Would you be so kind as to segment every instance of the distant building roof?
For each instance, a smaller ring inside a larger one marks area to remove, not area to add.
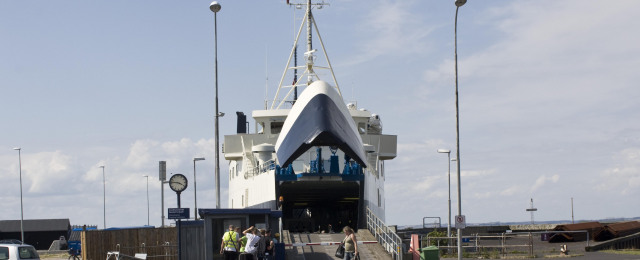
[[[29,220],[24,220],[23,225],[25,232],[50,231],[65,231],[70,229],[70,223],[69,219],[31,219]],[[0,232],[21,232],[20,224],[21,220],[0,220]]]

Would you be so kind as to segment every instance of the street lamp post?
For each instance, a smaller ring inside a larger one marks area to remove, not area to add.
[[[454,28],[454,45],[455,67],[455,94],[456,116],[456,146],[457,170],[458,192],[458,216],[462,216],[461,205],[461,189],[460,150],[459,118],[459,112],[458,89],[458,70],[457,47],[457,23],[458,13],[459,7],[463,6],[468,0],[455,0],[456,10]],[[459,227],[457,230],[457,239],[458,259],[461,260],[463,255],[461,230]]]
[[[22,188],[21,161],[21,148],[17,147],[15,148],[13,148],[13,149],[18,151],[19,155],[19,165],[20,193],[21,214],[20,231],[21,229],[21,243],[24,243],[24,232],[23,223],[24,219],[23,214],[23,195]]]
[[[197,196],[196,174],[196,161],[206,160],[205,159],[204,157],[199,157],[201,158],[193,158],[193,165],[194,179],[193,177],[194,183],[194,202],[195,200],[194,212],[195,220],[197,220],[198,219]]]
[[[147,201],[148,221],[147,226],[150,226],[150,217],[149,200],[149,189],[148,184],[149,184],[148,180],[149,176],[148,175],[144,175],[142,176],[146,178],[146,187],[147,195],[146,193]]]
[[[451,237],[451,197],[450,176],[450,164],[451,160],[450,155],[451,151],[447,149],[438,149],[437,152],[440,153],[446,153],[448,157],[448,207],[448,218],[447,233],[447,237]]]
[[[100,166],[98,167],[102,168],[103,182],[103,213],[104,229],[106,229],[106,193],[105,174],[105,166]]]
[[[220,184],[219,161],[219,116],[220,114],[218,110],[218,69],[217,46],[217,14],[221,9],[221,5],[217,1],[213,1],[210,5],[210,9],[214,14],[214,25],[215,57],[215,121],[215,162],[216,166],[215,168],[216,190],[216,209],[220,209]]]

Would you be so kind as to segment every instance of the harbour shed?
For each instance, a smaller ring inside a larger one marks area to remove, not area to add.
[[[273,233],[281,233],[281,225],[282,211],[278,210],[273,210],[266,208],[247,208],[243,209],[198,209],[199,216],[204,220],[204,241],[202,249],[192,248],[186,250],[201,250],[204,255],[201,259],[211,260],[219,254],[223,234],[227,231],[229,225],[233,225],[244,230],[251,226],[262,229],[271,229]]]
[[[31,219],[23,221],[24,237],[24,243],[32,245],[38,250],[47,250],[54,240],[58,240],[62,236],[67,237],[71,227],[69,219]],[[21,220],[0,220],[0,240],[5,239],[14,239],[21,240]]]
[[[603,229],[603,225],[598,222],[582,222],[584,223],[570,224],[565,224],[556,226],[552,231],[567,231],[565,232],[550,232],[554,233],[549,240],[550,243],[565,242],[570,242],[585,241],[593,239],[596,233]]]
[[[595,241],[604,241],[633,234],[640,233],[640,221],[629,221],[627,222],[622,222],[605,225],[603,229],[599,230],[595,235]]]

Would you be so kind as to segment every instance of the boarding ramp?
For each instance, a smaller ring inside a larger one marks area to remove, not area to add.
[[[340,259],[334,256],[339,243],[346,237],[343,233],[289,233],[286,229],[283,233],[283,241],[285,244],[286,260],[317,260]],[[391,256],[387,253],[383,247],[375,241],[375,237],[366,229],[361,229],[356,233],[356,237],[359,243],[358,246],[361,259],[382,260],[392,260]]]

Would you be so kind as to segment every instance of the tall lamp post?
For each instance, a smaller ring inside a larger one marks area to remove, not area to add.
[[[458,216],[462,216],[461,205],[461,189],[460,150],[459,118],[459,112],[458,89],[458,76],[457,41],[457,23],[458,13],[459,7],[463,6],[468,0],[455,0],[456,10],[454,28],[454,45],[455,67],[455,89],[456,121],[456,152],[458,191]],[[462,245],[462,241],[461,230],[459,227],[457,230],[457,241],[458,259],[461,260],[463,252]]]
[[[220,184],[219,161],[219,118],[221,113],[218,110],[218,70],[217,47],[217,14],[221,9],[221,5],[217,1],[213,1],[210,5],[210,9],[214,14],[214,25],[215,57],[215,121],[215,162],[216,166],[215,168],[216,190],[216,209],[220,209]],[[222,116],[224,115],[222,112]]]
[[[193,177],[194,183],[194,202],[195,200],[194,212],[195,220],[199,219],[198,218],[197,198],[197,194],[196,175],[196,161],[206,160],[205,159],[204,157],[200,157],[198,158],[193,158],[193,165],[194,179]]]
[[[103,213],[104,229],[106,229],[106,193],[105,174],[105,166],[99,166],[99,168],[102,168],[103,182]]]
[[[146,195],[147,199],[147,203],[148,219],[147,226],[150,226],[150,217],[149,200],[149,193],[148,184],[149,184],[148,180],[149,176],[148,175],[144,175],[142,176],[146,178],[146,189],[147,193]]]
[[[447,237],[451,237],[451,197],[450,176],[450,165],[451,160],[450,155],[451,151],[447,149],[438,149],[437,152],[440,153],[446,153],[448,157],[448,207],[448,218],[447,233]]]
[[[23,195],[22,188],[21,161],[21,148],[17,147],[15,148],[13,148],[13,149],[18,151],[19,155],[19,165],[20,193],[21,214],[20,231],[21,229],[21,242],[24,243],[24,239],[23,216]]]

